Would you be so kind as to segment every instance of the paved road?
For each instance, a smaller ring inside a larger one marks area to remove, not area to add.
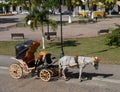
[[[120,86],[120,84],[105,82],[94,80],[88,80],[81,83],[77,80],[79,79],[72,79],[68,81],[66,81],[59,79],[61,80],[56,80],[55,77],[52,81],[45,83],[47,82],[44,82],[39,79],[29,77],[23,78],[19,80],[12,79],[9,75],[7,71],[1,71],[0,69],[0,92],[120,92],[119,88]]]
[[[1,57],[0,55],[0,92],[38,92],[42,91],[43,92],[72,92],[70,91],[77,92],[120,92],[120,88],[119,90],[120,84],[120,74],[119,69],[120,71],[120,66],[118,65],[108,65],[100,64],[99,69],[100,70],[95,71],[93,67],[93,66],[90,65],[85,68],[83,72],[84,77],[90,79],[88,80],[85,79],[83,82],[80,83],[78,79],[78,69],[72,69],[68,71],[70,74],[70,79],[69,81],[65,81],[56,77],[52,78],[53,79],[49,82],[44,82],[38,78],[34,77],[30,77],[30,75],[27,76],[21,79],[17,80],[11,78],[8,71],[8,68],[11,63],[14,63],[14,61],[10,60],[10,57],[12,56],[6,56],[2,55]]]

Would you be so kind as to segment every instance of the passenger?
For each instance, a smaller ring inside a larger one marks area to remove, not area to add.
[[[24,61],[27,63],[28,67],[34,67],[35,65],[35,55],[34,55],[37,49],[40,45],[40,41],[34,41],[30,46],[27,51],[25,57]]]

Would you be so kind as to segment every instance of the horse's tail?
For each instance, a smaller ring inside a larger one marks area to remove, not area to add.
[[[62,69],[61,59],[60,61],[59,59],[59,69]]]

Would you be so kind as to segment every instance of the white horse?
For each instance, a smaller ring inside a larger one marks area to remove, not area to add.
[[[59,59],[59,73],[60,75],[59,76],[63,75],[63,76],[66,80],[67,78],[65,74],[65,70],[69,67],[77,66],[79,69],[79,80],[82,81],[81,77],[83,68],[88,64],[92,64],[95,68],[96,69],[98,69],[100,59],[97,58],[99,57],[91,57],[77,56],[63,56],[63,57]]]

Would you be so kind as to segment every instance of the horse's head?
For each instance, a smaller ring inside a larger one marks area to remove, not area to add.
[[[96,70],[98,69],[100,60],[98,57],[94,57],[94,60],[93,64]]]

